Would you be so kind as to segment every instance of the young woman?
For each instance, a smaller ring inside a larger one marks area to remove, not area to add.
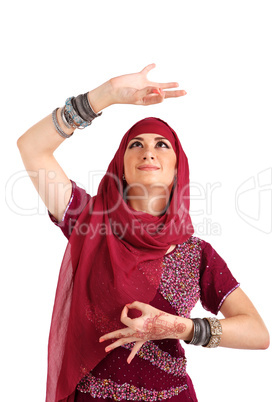
[[[46,169],[46,186],[41,186],[39,175],[29,175],[48,209],[51,220],[60,228],[69,240],[61,267],[50,331],[47,391],[47,401],[135,400],[152,401],[169,399],[173,402],[182,401],[198,401],[192,383],[186,371],[186,360],[180,339],[189,344],[210,347],[220,346],[233,348],[264,349],[269,346],[269,334],[260,316],[231,273],[224,261],[209,244],[193,235],[193,228],[189,214],[189,171],[187,159],[176,133],[165,121],[155,118],[146,118],[133,125],[124,136],[101,182],[96,196],[92,197],[68,178],[53,156],[55,149],[77,128],[85,128],[104,108],[117,103],[148,105],[161,102],[170,97],[185,96],[185,91],[177,90],[178,83],[157,83],[148,81],[147,74],[154,67],[153,63],[138,73],[114,78],[86,94],[67,99],[66,104],[28,130],[17,142],[26,169],[32,172]],[[219,320],[214,316],[202,319],[190,317],[190,313],[199,298],[205,308],[215,315],[220,311],[226,319]],[[54,171],[56,177],[47,174]]]

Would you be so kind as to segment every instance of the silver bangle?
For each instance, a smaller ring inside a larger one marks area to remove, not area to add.
[[[61,110],[61,117],[63,122],[66,127],[71,129],[72,128],[73,128],[67,121],[65,117],[65,112],[64,114],[65,108],[65,106],[63,106],[63,108]]]
[[[57,120],[57,110],[60,108],[56,108],[52,113],[52,120],[54,124],[55,128],[59,135],[63,137],[64,138],[68,138],[72,136],[74,134],[72,133],[69,135],[64,132],[61,128]]]

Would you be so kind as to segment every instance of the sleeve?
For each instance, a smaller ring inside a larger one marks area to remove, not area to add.
[[[202,254],[200,272],[200,298],[202,306],[207,310],[212,312],[212,313],[217,315],[224,301],[230,293],[240,285],[233,276],[226,263],[212,247],[210,244],[202,240]]]
[[[85,207],[89,201],[92,197],[83,189],[76,185],[74,181],[70,180],[72,184],[72,193],[69,201],[63,216],[62,220],[58,222],[58,220],[53,216],[48,209],[48,214],[50,219],[55,225],[59,227],[68,240],[69,239],[75,224],[78,218]]]

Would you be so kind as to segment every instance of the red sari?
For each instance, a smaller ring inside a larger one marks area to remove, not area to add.
[[[52,319],[49,339],[47,401],[74,401],[76,389],[85,376],[95,377],[92,372],[95,368],[99,373],[99,365],[108,358],[104,349],[107,344],[100,344],[98,340],[101,335],[122,327],[120,320],[120,314],[124,305],[136,300],[148,303],[154,302],[164,274],[164,256],[171,244],[183,245],[192,237],[193,229],[189,214],[189,173],[187,159],[176,134],[166,123],[158,119],[150,118],[137,123],[125,135],[100,185],[96,197],[91,197],[82,190],[73,184],[73,195],[67,211],[67,226],[62,229],[66,232],[70,228],[70,236],[61,267]],[[127,206],[122,196],[123,192],[122,178],[123,170],[123,157],[128,142],[136,135],[149,132],[158,133],[169,139],[176,153],[178,176],[170,204],[165,214],[159,217],[154,217],[144,213],[138,213]],[[232,286],[220,290],[220,297],[229,292],[238,284],[231,277]],[[166,312],[173,307],[164,306]],[[191,387],[191,399],[195,393]],[[201,247],[198,243],[199,256]],[[151,234],[148,229],[151,225]]]

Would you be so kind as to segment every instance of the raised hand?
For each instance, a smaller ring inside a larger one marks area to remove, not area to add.
[[[135,344],[127,360],[128,363],[130,363],[143,344],[148,340],[169,339],[167,338],[176,339],[180,339],[184,334],[187,327],[184,322],[186,319],[166,313],[147,304],[135,301],[131,304],[125,306],[122,311],[121,318],[121,322],[127,327],[101,336],[99,341],[102,342],[111,339],[118,339],[114,342],[105,348],[106,352],[109,352],[117,347],[121,346],[128,343],[135,342]],[[142,314],[140,317],[132,319],[128,316],[128,309],[134,309],[139,310]]]
[[[116,77],[111,79],[109,82],[111,86],[112,102],[113,103],[145,105],[149,105],[159,103],[168,98],[174,98],[186,95],[186,91],[182,90],[176,90],[168,91],[168,89],[176,88],[179,86],[177,82],[161,83],[153,82],[148,80],[147,76],[150,71],[155,68],[155,64],[150,64],[138,73],[129,74]]]

